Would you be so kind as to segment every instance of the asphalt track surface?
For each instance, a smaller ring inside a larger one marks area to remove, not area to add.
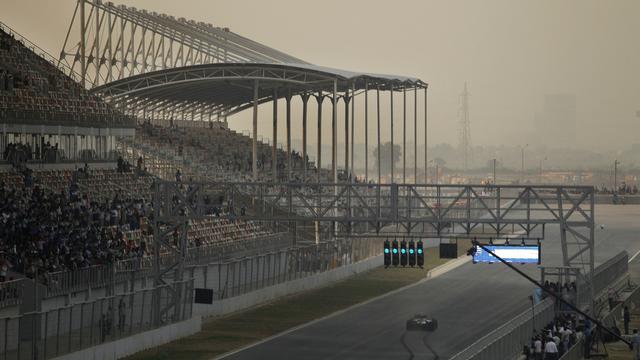
[[[302,359],[409,359],[410,355],[401,340],[406,320],[417,313],[425,313],[439,320],[439,327],[436,332],[424,334],[420,333],[406,333],[406,344],[415,355],[415,359],[447,359],[521,312],[526,311],[530,305],[528,297],[533,292],[533,286],[514,272],[501,264],[475,264],[467,263],[441,276],[322,320],[229,355],[225,359],[261,360]],[[622,250],[627,250],[631,258],[640,251],[640,224],[637,220],[640,213],[640,206],[630,205],[621,206],[596,205],[596,265],[605,261]],[[558,226],[549,226],[543,246],[543,265],[560,265],[561,259]],[[539,270],[534,265],[521,265],[524,270],[538,278]],[[631,269],[638,268],[639,255],[632,262]]]

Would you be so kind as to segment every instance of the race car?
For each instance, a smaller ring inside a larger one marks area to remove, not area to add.
[[[438,323],[436,319],[431,318],[424,314],[417,314],[412,318],[406,321],[406,331],[427,331],[431,332],[436,330],[438,326]]]

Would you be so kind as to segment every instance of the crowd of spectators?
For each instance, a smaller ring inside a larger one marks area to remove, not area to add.
[[[584,325],[578,325],[575,315],[567,313],[562,313],[541,330],[532,336],[530,343],[524,346],[523,352],[527,360],[557,360],[568,351],[584,336],[590,336],[591,327],[589,320],[585,321]]]
[[[34,149],[30,144],[12,143],[7,144],[3,152],[3,160],[7,161],[15,167],[18,168],[27,161],[36,160],[40,160],[47,163],[54,163],[63,158],[57,143],[53,145],[49,142],[43,142],[42,147],[37,143]]]
[[[575,305],[577,300],[577,286],[575,281],[567,282],[563,283],[557,282],[551,282],[547,280],[543,285],[546,290],[550,291],[555,294],[563,300],[568,303]],[[561,303],[558,300],[558,307],[564,310],[570,310],[566,305]],[[541,298],[543,299],[549,296],[547,292],[541,291]]]
[[[42,56],[38,55],[21,40],[15,38],[14,34],[0,28],[0,115],[5,116],[14,116],[18,119],[27,118],[45,118],[69,122],[70,118],[80,118],[86,121],[114,124],[121,126],[133,125],[133,120],[118,111],[96,96],[92,95],[78,83],[64,73]],[[24,114],[19,116],[17,112]]]
[[[154,126],[148,121],[144,121],[137,132],[136,140],[159,152],[174,153],[178,156],[189,158],[190,162],[201,166],[218,175],[226,175],[230,178],[240,179],[252,173],[252,139],[222,126],[213,126],[213,122],[209,128],[183,128]],[[274,175],[270,172],[273,168],[272,150],[271,145],[258,142],[257,165],[261,175],[267,180],[271,180]],[[293,180],[303,182],[302,172],[306,161],[308,172],[315,175],[315,168],[309,161],[308,155],[303,159],[303,155],[296,151],[291,151],[291,159]],[[288,180],[288,159],[286,151],[278,149],[276,153],[276,167],[278,180]]]
[[[10,264],[10,268],[31,277],[42,273],[77,269],[95,265],[111,263],[117,260],[145,255],[146,245],[144,241],[137,243],[131,241],[124,235],[127,231],[140,229],[144,218],[151,214],[151,204],[144,199],[121,199],[117,195],[111,199],[90,199],[87,195],[82,195],[75,180],[70,183],[68,191],[57,193],[46,190],[39,184],[33,182],[31,173],[25,172],[22,186],[7,186],[4,182],[0,182],[0,252],[4,261]],[[143,233],[149,230],[142,228]]]

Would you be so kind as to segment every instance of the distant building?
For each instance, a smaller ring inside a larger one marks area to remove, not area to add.
[[[544,98],[543,109],[535,114],[535,121],[534,125],[537,137],[536,143],[556,148],[571,148],[575,147],[577,138],[577,123],[576,98],[575,94],[547,94]]]

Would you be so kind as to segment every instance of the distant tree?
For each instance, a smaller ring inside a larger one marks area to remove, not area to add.
[[[442,168],[446,165],[446,161],[442,158],[438,157],[434,159],[434,163],[439,167]]]
[[[380,157],[381,171],[382,175],[389,175],[391,172],[391,166],[392,162],[391,155],[391,142],[381,144],[381,149],[375,148],[373,153],[375,160],[376,168],[378,163],[378,157]],[[402,156],[402,148],[397,144],[393,144],[393,161],[397,173],[399,173],[397,164]]]

